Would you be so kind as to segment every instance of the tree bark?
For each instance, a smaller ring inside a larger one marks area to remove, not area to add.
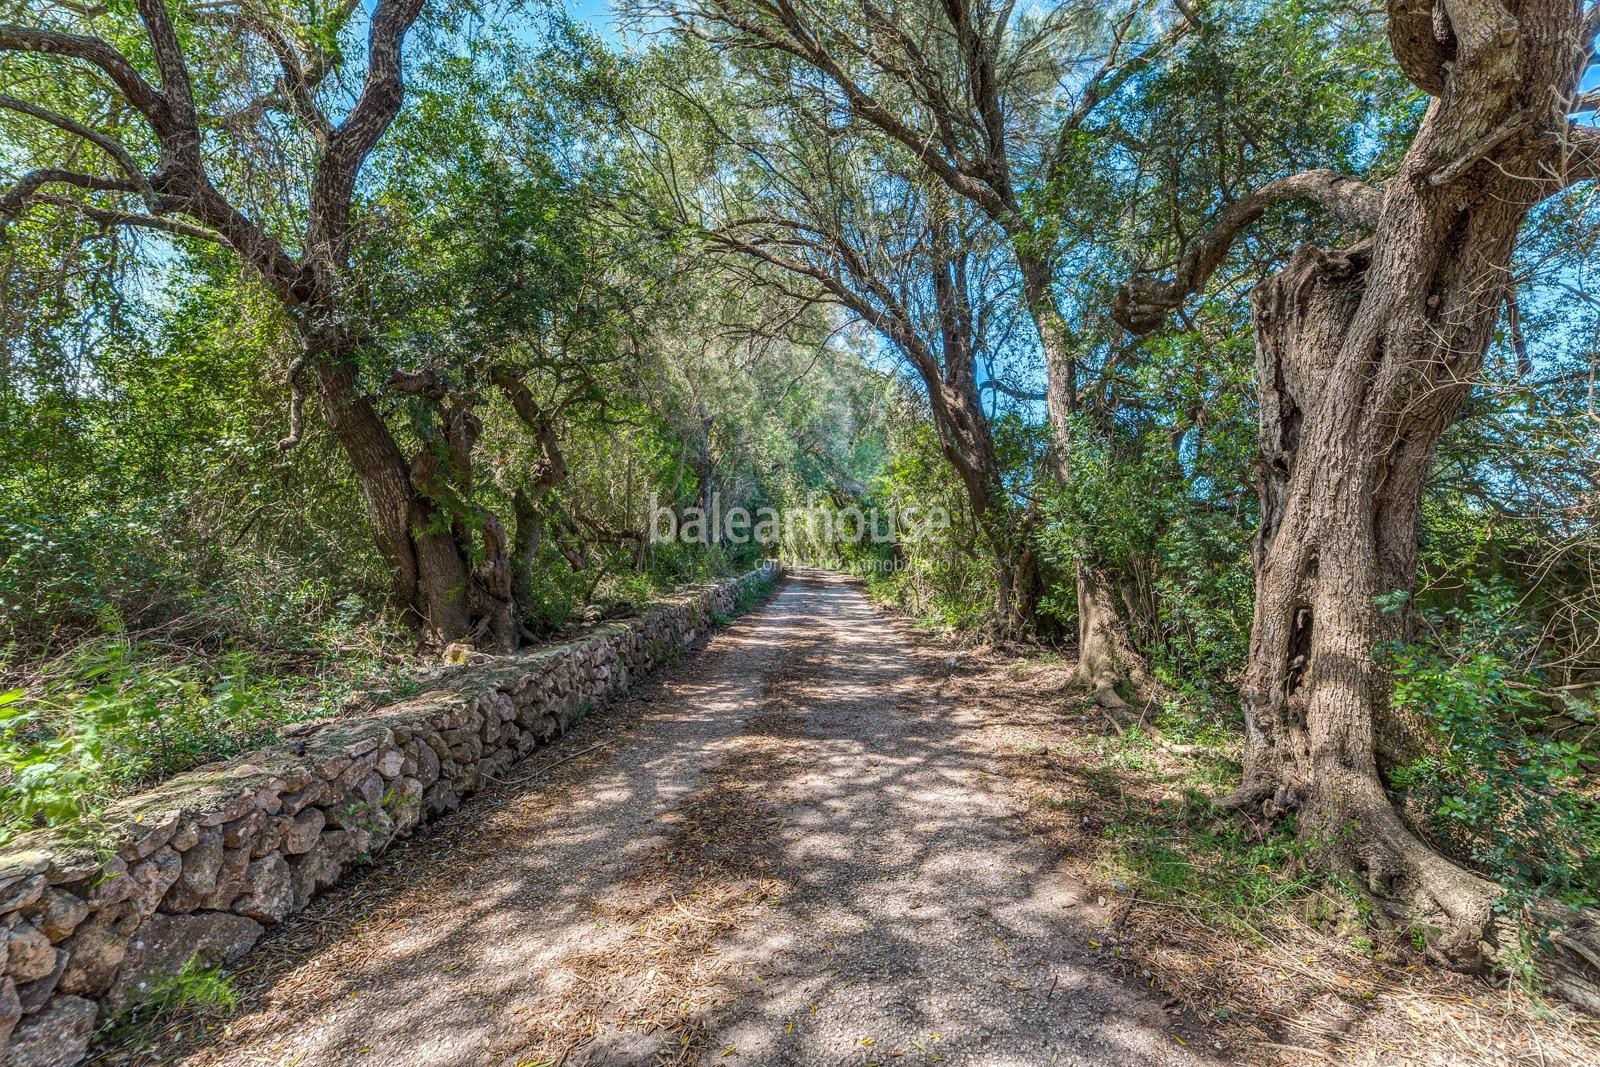
[[[1300,814],[1300,829],[1325,844],[1399,920],[1424,934],[1430,957],[1451,965],[1474,969],[1499,954],[1515,931],[1495,909],[1501,886],[1444,858],[1415,836],[1393,807],[1379,775],[1380,748],[1405,730],[1389,710],[1390,685],[1378,657],[1382,641],[1397,634],[1401,617],[1379,610],[1379,595],[1413,590],[1421,499],[1436,445],[1470,394],[1506,296],[1517,233],[1533,205],[1590,172],[1569,166],[1572,134],[1561,101],[1571,101],[1598,22],[1565,0],[1433,4],[1391,0],[1391,33],[1397,59],[1414,82],[1435,96],[1396,176],[1380,192],[1325,170],[1282,179],[1229,207],[1184,259],[1173,281],[1131,283],[1118,298],[1118,321],[1141,333],[1205,281],[1238,231],[1272,202],[1309,196],[1372,231],[1372,237],[1333,253],[1306,246],[1252,295],[1261,401],[1258,487],[1262,517],[1255,551],[1256,599],[1243,699],[1246,722],[1244,777],[1231,803]],[[1600,1010],[1600,923],[1589,912],[1575,918],[1552,904],[1538,906],[1540,920],[1561,923],[1543,967],[1557,991],[1592,1010]]]
[[[321,404],[326,421],[348,457],[357,476],[378,550],[393,572],[393,600],[407,622],[420,628],[429,641],[441,644],[467,635],[471,629],[467,598],[468,566],[447,524],[413,482],[413,473],[384,421],[360,390],[348,359],[334,353],[318,353],[314,363]]]
[[[1576,89],[1573,56],[1587,49],[1596,27],[1565,0],[1433,5],[1393,0],[1389,29],[1400,65],[1434,99],[1394,179],[1380,192],[1322,170],[1283,179],[1230,206],[1182,263],[1174,282],[1129,285],[1117,310],[1123,323],[1140,332],[1206,280],[1236,233],[1275,200],[1309,196],[1372,230],[1373,237],[1333,253],[1306,246],[1252,296],[1261,402],[1260,525],[1255,555],[1256,601],[1245,682],[1245,775],[1231,803],[1299,813],[1301,830],[1324,841],[1395,915],[1426,934],[1429,957],[1466,969],[1484,965],[1513,933],[1494,909],[1502,887],[1436,854],[1400,820],[1378,775],[1384,734],[1406,734],[1389,709],[1389,683],[1377,653],[1401,622],[1379,609],[1379,596],[1413,589],[1421,496],[1437,443],[1474,386],[1508,289],[1515,239],[1531,207],[1569,183],[1565,108]],[[1587,913],[1575,921],[1542,904],[1542,918],[1563,920],[1546,974],[1564,997],[1600,1010],[1600,923]]]

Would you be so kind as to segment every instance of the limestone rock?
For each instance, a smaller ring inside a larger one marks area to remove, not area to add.
[[[308,852],[315,846],[326,823],[326,817],[320,808],[312,808],[300,813],[284,831],[281,844],[282,851],[288,855],[296,855]]]
[[[263,931],[260,924],[244,916],[218,912],[202,912],[190,915],[156,914],[147,919],[132,939],[125,959],[107,998],[113,1006],[136,1002],[162,979],[178,973],[192,958],[207,968],[237,959],[252,947]]]
[[[279,854],[272,854],[250,863],[246,878],[247,891],[232,903],[232,911],[262,923],[280,922],[292,909],[296,900],[289,863]]]
[[[181,814],[178,810],[168,810],[140,816],[130,825],[137,830],[136,835],[122,847],[119,853],[125,860],[132,862],[144,859],[169,842],[179,826]]]
[[[57,997],[45,1010],[26,1018],[13,1032],[5,1063],[6,1067],[63,1067],[77,1062],[87,1050],[98,1009],[94,1002],[75,996]]]
[[[224,848],[245,848],[253,845],[254,839],[261,826],[266,820],[266,816],[259,810],[253,810],[241,818],[225,825],[221,828]]]
[[[440,774],[440,760],[436,751],[425,742],[418,745],[415,757],[417,764],[417,778],[425,789],[438,781]]]
[[[251,861],[250,850],[245,848],[232,848],[225,851],[223,862],[218,875],[216,889],[199,903],[201,908],[211,910],[226,910],[246,889],[246,874]]]
[[[222,868],[224,853],[220,831],[213,827],[201,829],[199,842],[182,854],[182,869],[178,878],[166,895],[163,902],[165,910],[178,913],[192,911],[217,889],[217,880]]]
[[[176,852],[185,852],[199,842],[199,828],[193,824],[184,824],[177,829],[168,844]]]
[[[404,766],[406,756],[399,748],[392,748],[381,752],[375,766],[376,771],[386,779],[393,779],[399,776]]]
[[[136,887],[130,898],[141,915],[147,916],[155,912],[165,896],[178,879],[184,866],[183,858],[168,846],[164,846],[133,867],[130,873]]]
[[[13,980],[7,977],[0,979],[0,1051],[4,1050],[7,1043],[22,1015],[22,1005]]]
[[[325,783],[319,778],[312,781],[300,790],[282,795],[279,815],[294,816],[312,806],[322,802],[326,794]]]
[[[35,907],[26,913],[36,920],[44,933],[53,942],[58,942],[68,937],[89,914],[88,904],[74,894],[53,888],[49,888],[44,891]]]
[[[32,904],[39,899],[47,886],[47,879],[43,872],[31,875],[15,878],[8,884],[0,886],[0,914],[19,910]]]
[[[420,823],[422,812],[423,785],[418,779],[411,777],[400,778],[392,788],[392,800],[388,810],[394,822],[396,833],[407,834]]]
[[[7,932],[8,950],[5,972],[19,983],[33,981],[47,976],[55,965],[55,953],[50,941],[40,929],[25,921],[20,921]]]
[[[87,893],[87,899],[92,908],[106,907],[127,900],[137,888],[129,876],[126,862],[118,857],[112,857],[101,863],[91,878]]]
[[[55,964],[50,973],[42,978],[17,986],[17,994],[22,1006],[22,1014],[31,1014],[43,1009],[58,987],[68,961],[68,953],[62,949],[53,949],[55,957]]]
[[[68,965],[61,979],[60,988],[66,993],[96,995],[109,987],[126,953],[129,940],[139,923],[139,917],[133,905],[125,902],[93,913],[62,946],[71,954]]]

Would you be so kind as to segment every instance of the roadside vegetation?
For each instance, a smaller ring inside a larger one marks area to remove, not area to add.
[[[772,556],[857,571],[878,599],[965,647],[1056,655],[1096,728],[1059,755],[1088,774],[1162,773],[1175,788],[1104,826],[1103,877],[1249,932],[1286,908],[1330,909],[1357,939],[1600,1011],[1600,480],[1596,4],[1558,0],[1500,4],[1059,0],[1039,5],[629,0],[595,23],[548,3],[3,2],[0,25],[0,838],[79,820],[103,799],[272,739],[281,728],[407,693],[443,661],[512,653]],[[753,541],[719,520],[716,536],[660,541],[656,521],[762,510],[945,515],[940,536]]]

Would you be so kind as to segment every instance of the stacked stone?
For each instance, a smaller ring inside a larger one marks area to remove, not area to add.
[[[574,643],[461,670],[417,697],[350,719],[312,728],[294,741],[189,772],[107,809],[96,827],[94,847],[46,831],[24,836],[0,852],[0,1063],[7,1067],[53,1067],[75,1063],[84,1055],[97,1017],[131,1003],[193,959],[207,966],[233,961],[251,948],[267,926],[299,910],[351,868],[474,792],[652,669],[660,658],[690,647],[710,628],[713,613],[730,614],[740,587],[768,572],[754,572],[741,578],[710,584],[677,601],[653,607],[637,618],[596,628]]]

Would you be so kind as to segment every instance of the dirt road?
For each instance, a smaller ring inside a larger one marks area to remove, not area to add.
[[[259,948],[241,982],[246,1002],[220,1033],[185,1036],[185,1063],[322,1065],[747,1064],[1194,1064],[1208,1044],[1170,1021],[1151,992],[1110,978],[1076,916],[1092,905],[1045,844],[1028,836],[977,741],[976,712],[941,694],[938,661],[841,578],[796,575],[772,602],[718,633],[706,650],[654,679],[512,773],[514,780],[478,798],[288,924]]]

